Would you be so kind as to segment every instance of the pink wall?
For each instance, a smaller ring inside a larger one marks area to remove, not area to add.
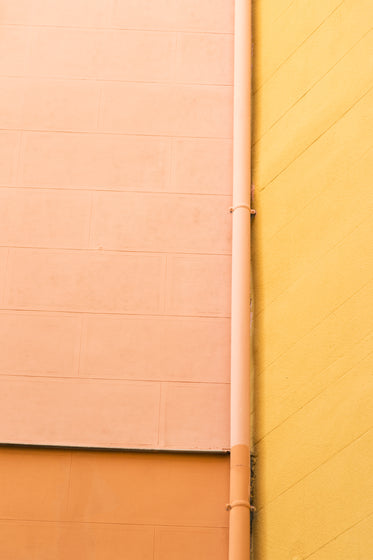
[[[7,55],[0,60],[0,417],[0,442],[128,447],[221,449],[229,446],[229,363],[231,138],[232,132],[233,0],[63,0],[3,0],[0,7],[0,46]]]

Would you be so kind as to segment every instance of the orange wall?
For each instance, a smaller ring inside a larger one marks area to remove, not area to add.
[[[229,446],[229,384],[230,230],[233,42],[233,0],[151,0],[38,0],[3,0],[0,7],[0,46],[5,55],[0,62],[0,371],[0,442],[128,447],[221,449]]]
[[[186,560],[227,559],[227,532],[228,514],[225,509],[228,498],[229,457],[132,453],[88,452],[84,451],[13,449],[1,448],[0,453],[0,557],[5,560],[60,560],[73,559],[112,560]]]

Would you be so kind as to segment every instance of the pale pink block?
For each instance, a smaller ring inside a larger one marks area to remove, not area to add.
[[[178,43],[177,60],[175,77],[176,81],[184,83],[233,84],[233,36],[229,35],[202,34],[200,33],[180,33],[178,37]]]
[[[107,0],[66,0],[62,1],[50,0],[9,0],[2,0],[1,5],[1,19],[2,23],[19,24],[75,26],[107,26],[109,13]]]
[[[109,21],[110,12],[108,0],[65,0],[62,2],[54,0],[34,0],[33,19],[33,23],[37,24],[69,26],[94,27],[107,26]]]
[[[162,370],[166,379],[173,380],[178,380],[208,382],[229,382],[230,376],[230,321],[226,319],[214,318],[193,318],[180,317],[176,318],[165,318],[163,325],[160,351],[162,358]]]
[[[92,220],[92,248],[102,247],[106,249],[179,252],[231,253],[231,216],[229,212],[230,199],[228,197],[164,194],[105,193],[95,193]]]
[[[96,129],[97,125],[99,101],[99,85],[93,82],[78,80],[50,80],[41,78],[28,80],[26,85],[27,91],[22,118],[22,127],[27,129],[42,130],[92,131]]]
[[[206,255],[176,255],[168,257],[167,272],[166,313],[179,315],[216,316],[229,316],[230,310],[231,260],[229,256]]]
[[[0,245],[44,247],[88,248],[90,212],[91,200],[90,193],[65,191],[9,188],[0,189]]]
[[[163,374],[161,365],[162,361],[161,349],[162,335],[162,318],[121,316],[94,316],[85,316],[83,324],[82,345],[80,369],[80,375],[86,377],[119,378],[125,379],[156,380],[161,379]]]
[[[187,85],[132,84],[118,83],[103,83],[102,88],[102,103],[100,115],[99,127],[101,131],[122,132],[134,134],[217,137],[230,138],[232,134],[232,88],[227,86]]]
[[[184,384],[168,383],[162,385],[162,397],[160,428],[160,447],[176,449],[211,449],[220,450],[229,448],[229,405],[230,393],[228,384],[194,383]]]
[[[234,3],[230,0],[187,0],[144,0],[114,0],[114,10],[112,22],[114,26],[126,27],[183,30],[191,30],[229,33],[233,32]]]
[[[24,139],[23,164],[21,172],[21,184],[33,186],[69,187],[138,190],[163,190],[169,170],[169,140],[151,137],[93,134],[34,133],[27,132]]]
[[[34,33],[32,29],[28,29],[23,27],[6,27],[2,26],[0,30],[0,51],[2,55],[0,59],[0,75],[11,76],[23,76],[29,69],[29,57],[31,38]],[[3,22],[2,4],[1,3],[0,17],[0,21]]]
[[[143,31],[112,30],[105,33],[104,42],[100,59],[99,74],[101,78],[113,80],[156,82],[168,81],[171,77],[172,65],[175,59],[176,35],[171,33],[166,33]]]
[[[217,560],[226,560],[228,557],[228,528],[176,527],[157,527],[156,532],[154,560],[168,560],[174,558],[178,560],[189,560],[193,559],[198,560],[212,559]]]
[[[9,186],[15,184],[16,178],[16,171],[20,141],[20,132],[8,131],[0,131],[0,185]]]
[[[10,377],[2,376],[0,380],[1,419],[0,426],[0,441],[4,443],[12,443],[109,447],[153,447],[158,429],[159,385],[155,383],[137,383],[120,381],[65,379]]]
[[[0,129],[13,128],[19,128],[23,126],[22,117],[22,110],[25,98],[25,92],[26,90],[24,78],[0,77]]]
[[[229,140],[207,139],[174,139],[172,149],[172,163],[171,190],[178,192],[215,194],[231,194],[232,190],[232,176],[233,172],[232,155],[232,142]]]
[[[83,323],[83,336],[80,372],[80,376],[150,380],[199,381],[228,382],[230,367],[230,325],[228,319],[193,318],[86,316]]]
[[[1,5],[1,22],[4,24],[11,24],[18,23],[28,24],[32,22],[32,17],[34,5],[34,2],[30,2],[29,0],[2,0]]]
[[[17,312],[0,312],[0,374],[29,375],[40,375],[71,377],[76,375],[77,360],[79,355],[80,329],[80,318],[75,316],[27,313]]]
[[[83,78],[92,77],[97,77],[103,45],[104,31],[75,29],[41,27],[35,30],[30,53],[30,60],[28,73],[36,76],[59,77],[79,77]]]
[[[160,306],[160,292],[162,265],[162,257],[155,255],[144,255],[96,252],[25,249],[11,249],[9,259],[8,293],[6,298],[7,306],[24,309],[104,312],[123,313],[158,313]]]

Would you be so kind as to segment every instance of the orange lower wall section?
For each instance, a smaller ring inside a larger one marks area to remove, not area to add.
[[[1,448],[0,453],[0,558],[10,560],[72,560],[77,559],[102,560],[188,560],[227,559],[228,515],[224,506],[228,502],[229,462],[228,456],[81,451],[22,448]]]

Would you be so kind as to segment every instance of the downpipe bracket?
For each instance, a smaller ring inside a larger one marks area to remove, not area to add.
[[[233,509],[235,507],[239,507],[239,506],[243,507],[247,507],[251,512],[255,512],[256,510],[256,508],[252,505],[251,505],[249,501],[243,500],[236,500],[231,503],[226,505],[226,510],[229,511]]]
[[[255,216],[256,214],[256,210],[251,208],[248,204],[242,203],[243,204],[238,204],[229,208],[229,212],[232,213],[237,209],[242,208],[247,209],[250,213],[250,214]]]

